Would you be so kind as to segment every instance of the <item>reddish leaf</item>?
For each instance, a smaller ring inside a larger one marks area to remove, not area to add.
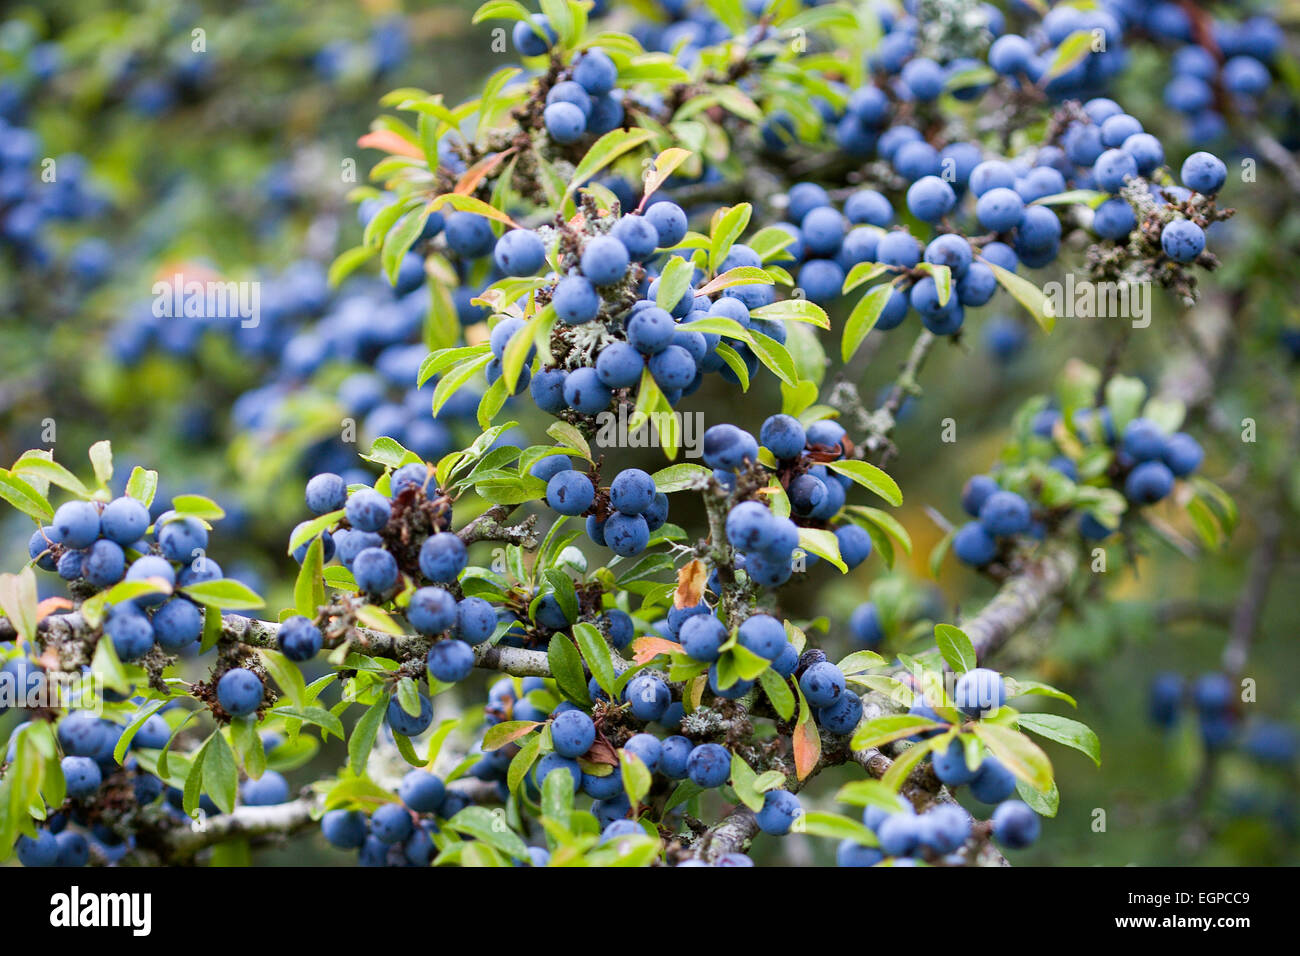
[[[598,733],[589,751],[584,755],[584,759],[592,763],[605,764],[617,767],[619,762],[617,752],[602,732]]]
[[[685,653],[680,644],[662,638],[651,636],[644,636],[635,640],[631,645],[634,655],[634,662],[641,665],[662,654]]]

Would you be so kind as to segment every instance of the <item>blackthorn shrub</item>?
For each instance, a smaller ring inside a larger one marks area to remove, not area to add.
[[[506,20],[516,64],[495,74],[470,104],[403,87],[361,145],[384,153],[354,197],[362,239],[327,268],[304,259],[268,281],[275,305],[255,331],[164,323],[142,311],[115,325],[108,348],[118,368],[147,367],[157,351],[196,361],[218,340],[264,376],[229,409],[239,449],[273,446],[293,475],[284,581],[265,620],[245,616],[267,602],[207,555],[252,551],[211,496],[181,493],[156,504],[159,474],[136,466],[119,492],[108,442],[90,447],[90,481],[43,449],[28,451],[0,474],[0,496],[33,521],[24,569],[0,580],[0,719],[10,720],[0,792],[0,853],[32,866],[184,861],[218,843],[309,830],[362,865],[750,865],[791,832],[819,838],[815,852],[844,866],[995,864],[1034,847],[1062,797],[1044,739],[1100,762],[1101,742],[1085,722],[1055,712],[1072,696],[1036,678],[1029,651],[998,656],[1016,635],[1090,601],[1083,568],[1132,560],[1159,539],[1186,553],[1223,546],[1239,518],[1234,498],[1212,481],[1228,412],[1148,383],[1116,332],[1099,366],[1061,357],[1042,341],[1064,318],[1039,271],[1167,292],[1160,310],[1196,303],[1202,281],[1241,250],[1226,202],[1240,193],[1228,124],[1265,136],[1286,37],[1270,18],[1196,18],[1184,4],[955,4],[662,3],[601,24],[604,4],[549,0],[538,13],[516,3],[486,3],[473,22]],[[933,577],[949,551],[998,589],[986,605],[952,608],[904,573],[923,520],[890,472],[919,434],[906,429],[927,356],[963,353],[977,323],[999,388],[1021,387],[1012,370],[1037,363],[1053,392],[1017,402],[1006,443],[985,475],[927,469],[966,515],[956,526],[934,505]],[[1294,766],[1296,742],[1280,724],[1245,718],[1237,684],[1244,636],[1220,668],[1190,681],[1166,672],[1152,684],[1148,715],[1166,733],[1192,708],[1205,754],[1239,749],[1262,765]],[[94,215],[93,192],[78,178],[36,203],[27,176],[39,143],[0,109],[0,233],[6,255],[41,262],[43,220]],[[878,402],[865,404],[855,381],[891,338],[915,338]],[[1164,112],[1138,108],[1125,74],[1137,49],[1160,61]],[[296,775],[334,738],[345,761],[302,787]],[[1162,314],[1155,332],[1205,341],[1189,322]],[[403,59],[400,35],[376,44],[385,70]],[[831,795],[819,774],[844,764],[854,775]],[[339,50],[314,65],[332,76]]]

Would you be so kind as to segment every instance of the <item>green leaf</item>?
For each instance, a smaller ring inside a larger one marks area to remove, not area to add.
[[[917,268],[930,274],[936,284],[937,299],[940,306],[946,306],[951,296],[951,270],[949,266],[923,262]]]
[[[561,43],[565,47],[572,47],[577,42],[576,23],[572,8],[566,0],[540,0],[540,5],[543,13],[547,16]]]
[[[867,807],[874,806],[892,813],[899,811],[898,794],[878,780],[865,779],[852,781],[842,786],[835,796],[835,801],[856,806]]]
[[[258,653],[267,670],[280,688],[298,708],[305,708],[309,703],[304,680],[298,667],[280,652],[269,648],[259,648]]]
[[[21,477],[6,470],[0,468],[0,496],[20,511],[43,525],[47,525],[53,520],[53,508],[46,498]]]
[[[796,832],[839,840],[849,840],[867,846],[875,846],[879,844],[874,833],[861,822],[841,815],[822,811],[810,811],[802,814],[796,822]]]
[[[105,439],[94,443],[90,447],[88,453],[97,482],[100,487],[105,487],[112,478],[113,474],[113,460],[111,443]]]
[[[554,634],[550,640],[547,651],[549,668],[561,692],[568,699],[584,707],[589,707],[591,703],[581,657],[572,641],[564,634]]]
[[[1048,206],[1061,205],[1083,205],[1094,209],[1111,197],[1109,193],[1093,190],[1076,189],[1035,199],[1031,204]]]
[[[708,281],[696,291],[696,295],[710,295],[719,291],[739,285],[754,284],[773,285],[774,281],[769,273],[765,269],[749,266],[739,266],[731,269]]]
[[[452,348],[446,348],[433,352],[424,359],[417,375],[417,385],[422,386],[432,377],[450,368],[461,365],[467,359],[491,353],[489,343]]]
[[[833,564],[843,573],[847,573],[848,569],[840,554],[838,539],[834,533],[828,530],[807,528],[800,527],[798,531],[799,546],[805,550],[821,557]]]
[[[379,252],[377,248],[361,245],[346,250],[338,255],[330,265],[328,273],[328,283],[331,288],[337,288],[346,277]]]
[[[1016,784],[1017,792],[1023,802],[1040,815],[1052,818],[1056,817],[1059,807],[1059,791],[1055,783],[1044,792],[1039,792],[1024,781],[1017,779]]]
[[[299,614],[310,619],[315,619],[319,608],[325,605],[326,601],[325,587],[323,577],[323,539],[316,536],[308,547],[294,585],[295,606]]]
[[[411,716],[416,717],[421,713],[421,702],[419,693],[413,680],[409,677],[402,677],[396,684],[396,695],[401,709]]]
[[[346,739],[346,730],[340,718],[324,708],[315,706],[306,707],[276,707],[274,713],[281,716],[294,718],[318,726],[327,732],[336,735],[341,741]]]
[[[18,473],[35,475],[80,497],[89,497],[89,492],[85,485],[63,466],[46,457],[46,453],[39,451],[27,451],[20,457],[11,470]]]
[[[687,779],[678,785],[665,803],[664,814],[707,791]]]
[[[1068,72],[1088,57],[1092,51],[1093,31],[1084,29],[1072,32],[1059,44],[1046,73],[1040,82],[1045,84],[1051,80]]]
[[[534,335],[540,314],[529,319],[525,325],[517,330],[508,342],[503,353],[501,381],[505,383],[502,387],[512,393],[516,388],[521,373],[534,346]]]
[[[542,735],[538,734],[530,736],[511,761],[507,774],[507,783],[509,790],[513,793],[517,792],[533,764],[538,759]],[[564,778],[568,783],[571,776],[567,773],[556,775]]]
[[[760,677],[762,673],[770,669],[770,662],[756,654],[740,644],[737,644],[725,652],[731,656],[732,665],[737,675],[744,680],[751,681]]]
[[[389,700],[385,697],[374,704],[365,712],[354,727],[348,742],[349,764],[353,773],[360,775],[364,773],[369,755],[374,743],[378,730],[384,719]]]
[[[603,636],[591,623],[581,622],[573,626],[573,633],[583,657],[600,687],[613,699],[617,697],[616,688],[617,676],[615,672],[608,644]]]
[[[786,680],[769,667],[759,675],[759,682],[777,714],[784,720],[788,721],[794,715],[795,703],[794,695]]]
[[[1017,777],[1040,791],[1046,791],[1053,783],[1053,774],[1050,761],[1044,752],[1025,735],[1007,727],[978,720],[971,725],[973,732],[983,741],[993,755]]]
[[[126,495],[139,501],[149,507],[152,503],[156,492],[158,481],[158,472],[135,466],[132,471],[126,487]]]
[[[577,450],[589,463],[592,459],[590,447],[586,439],[576,427],[567,422],[558,421],[552,423],[547,429],[547,435],[556,440],[560,445]]]
[[[222,811],[226,813],[234,812],[238,788],[238,773],[234,755],[222,732],[216,731],[205,748],[203,763],[203,787]]]
[[[879,550],[887,552],[884,556],[888,566],[893,567],[893,547],[891,540],[897,542],[910,557],[913,547],[910,535],[899,521],[888,513],[873,507],[857,505],[848,505],[845,510],[853,517],[862,519],[859,523],[864,525],[872,537],[874,543]]]
[[[655,135],[652,131],[638,128],[632,129],[618,129],[604,135],[592,145],[575,169],[564,196],[566,201],[578,188],[623,154],[649,141]]]
[[[1062,700],[1077,708],[1077,701],[1069,694],[1050,685],[1036,681],[1023,679],[1016,679],[1004,676],[1008,697],[1013,698],[1024,695],[1032,695],[1043,696]]]
[[[184,494],[173,497],[173,510],[179,515],[187,515],[207,521],[219,520],[225,516],[224,510],[215,502],[204,496],[192,494]]]
[[[784,345],[772,338],[756,331],[750,330],[749,346],[762,364],[775,374],[787,385],[796,386],[800,380],[792,357]]]
[[[30,643],[35,644],[39,605],[36,575],[29,565],[17,574],[0,574],[0,609],[8,619],[20,637]]]
[[[183,792],[182,808],[186,815],[192,819],[196,819],[202,790],[203,771],[207,750],[211,746],[212,738],[219,735],[219,731],[215,731],[203,744],[197,753],[193,755],[184,783]]]
[[[665,494],[694,488],[702,482],[706,482],[712,474],[711,470],[701,464],[685,463],[668,466],[651,475],[657,491]]]
[[[446,403],[457,391],[491,362],[494,355],[489,351],[457,366],[442,377],[436,385],[432,401],[432,414],[436,417]]]
[[[742,202],[724,212],[718,218],[710,240],[709,264],[710,271],[716,272],[720,264],[727,256],[736,240],[743,234],[749,223],[752,213],[752,204]]]
[[[241,610],[259,608],[264,606],[265,601],[245,585],[234,579],[224,578],[211,581],[205,581],[183,586],[180,590],[198,602],[210,607],[229,610]]]
[[[560,569],[552,568],[543,572],[543,577],[552,587],[555,598],[567,620],[571,622],[577,619],[579,612],[579,605],[575,587],[572,579]]]
[[[948,532],[931,550],[928,560],[928,569],[931,577],[937,579],[940,573],[944,559],[951,545],[955,532]]]
[[[1138,417],[1147,395],[1146,385],[1138,378],[1119,375],[1115,375],[1106,383],[1105,392],[1106,407],[1110,410],[1115,434],[1122,435],[1125,428],[1132,420]]]
[[[795,241],[795,237],[787,230],[770,226],[758,231],[747,243],[759,256],[761,261],[766,262],[775,259],[779,261],[791,261],[792,257],[782,252]]]
[[[1026,309],[1045,332],[1049,333],[1054,329],[1055,319],[1051,304],[1044,292],[1031,282],[988,260],[981,259],[994,273],[999,283]]]
[[[477,806],[468,806],[457,812],[444,826],[457,832],[471,836],[517,859],[528,859],[527,847],[519,836],[505,825],[503,817],[485,807]]]
[[[113,752],[113,759],[120,765],[124,761],[126,752],[136,734],[146,721],[168,703],[168,699],[162,698],[147,702],[140,709],[130,724],[123,729]]]
[[[404,259],[414,243],[419,237],[430,214],[429,204],[424,204],[406,213],[388,233],[384,241],[381,256],[381,266],[391,285],[396,285],[398,274]]]
[[[640,805],[649,792],[652,780],[650,771],[637,754],[626,750],[619,750],[620,771],[625,791],[629,800],[634,808]]]
[[[733,790],[742,802],[752,810],[756,812],[762,809],[765,801],[763,794],[756,789],[757,776],[753,770],[739,754],[732,753],[730,782]]]
[[[886,664],[886,659],[876,652],[865,650],[860,650],[849,654],[836,665],[842,673],[848,676],[862,673],[870,669],[880,667]]]
[[[725,343],[719,342],[715,348],[715,352],[728,366],[737,377],[743,391],[747,392],[749,387],[749,376],[748,369],[744,361],[734,349]]]
[[[1100,744],[1097,735],[1086,725],[1078,721],[1054,714],[1040,713],[1020,714],[1017,720],[1018,726],[1051,740],[1080,751],[1090,757],[1099,767],[1101,763]]]
[[[343,508],[309,520],[296,527],[292,533],[285,553],[291,555],[304,543],[319,536],[321,532],[330,528],[345,516]]]
[[[484,735],[481,749],[485,751],[492,751],[515,741],[539,727],[543,724],[536,721],[517,720],[503,722],[488,728]]]
[[[846,364],[857,351],[868,334],[876,324],[893,291],[893,286],[887,283],[883,283],[872,288],[858,301],[845,324],[842,337],[841,350],[842,359]]]
[[[652,196],[679,166],[693,155],[691,151],[678,147],[669,147],[658,154],[653,161],[649,169],[645,172],[643,186],[643,196]]]
[[[851,460],[825,462],[826,468],[849,477],[856,483],[873,492],[895,506],[900,506],[903,500],[902,493],[894,479],[881,469],[865,461]]]
[[[935,747],[938,738],[930,738],[913,744],[896,757],[890,767],[881,779],[882,783],[898,792],[910,776],[913,771]]]
[[[658,280],[655,299],[657,306],[670,312],[679,302],[689,286],[695,268],[690,261],[680,256],[674,256],[666,264]]]
[[[941,655],[955,673],[962,674],[978,666],[976,652],[968,636],[960,629],[950,624],[940,623],[935,626],[935,636]]]
[[[1199,538],[1206,548],[1217,551],[1222,547],[1226,540],[1210,507],[1204,500],[1193,496],[1186,503],[1185,510],[1191,520]]]
[[[884,263],[874,262],[861,262],[852,267],[846,277],[842,287],[842,294],[846,295],[858,287],[876,278],[892,272],[894,268]]]
[[[947,729],[948,725],[921,716],[909,714],[894,714],[875,718],[859,726],[851,739],[851,745],[854,750],[877,748],[891,742],[909,737],[925,731]]]
[[[132,685],[118,657],[112,641],[100,639],[97,643],[92,662],[92,670],[104,683],[106,687],[119,693],[129,693]]]

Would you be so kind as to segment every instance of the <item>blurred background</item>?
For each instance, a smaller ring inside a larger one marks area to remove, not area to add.
[[[49,448],[76,469],[93,440],[113,441],[119,486],[135,463],[162,471],[159,504],[181,491],[208,494],[225,508],[211,556],[278,607],[288,604],[294,566],[282,554],[289,530],[303,517],[302,482],[317,470],[349,471],[365,464],[337,437],[358,372],[376,371],[393,393],[361,427],[362,437],[405,427],[408,446],[432,459],[475,438],[474,401],[416,426],[403,393],[426,350],[419,340],[428,292],[398,296],[371,264],[332,290],[325,277],[333,257],[361,241],[355,206],[348,199],[376,159],[356,145],[390,89],[412,86],[462,102],[504,61],[492,49],[489,24],[470,26],[474,2],[419,4],[394,0],[262,0],[200,3],[44,0],[7,6],[0,24],[0,460],[11,461],[28,448]],[[1190,424],[1208,451],[1204,472],[1237,498],[1243,518],[1232,540],[1218,553],[1152,538],[1008,646],[1005,669],[1068,691],[1103,743],[1101,768],[1076,751],[1050,746],[1062,796],[1059,815],[1021,862],[1060,865],[1219,865],[1300,863],[1300,789],[1297,785],[1300,657],[1293,586],[1300,577],[1300,530],[1288,517],[1300,503],[1287,405],[1294,402],[1300,337],[1294,266],[1300,245],[1296,196],[1262,169],[1258,186],[1225,197],[1242,210],[1212,240],[1226,267],[1208,279],[1193,321],[1226,317],[1251,331],[1223,344],[1226,365],[1213,400],[1193,409]],[[1102,366],[1113,339],[1097,320],[1063,320],[1047,339],[1023,316],[985,313],[952,347],[938,348],[925,369],[924,392],[904,405],[891,472],[908,495],[897,515],[915,542],[891,572],[875,557],[847,577],[815,568],[806,590],[781,596],[788,616],[827,620],[822,640],[832,658],[853,648],[845,622],[867,595],[895,616],[886,647],[913,648],[926,621],[953,620],[991,597],[993,586],[949,559],[935,579],[929,554],[958,516],[961,484],[995,463],[1018,407],[1049,391],[1072,361]],[[1231,745],[1207,755],[1193,713],[1153,722],[1149,692],[1158,674],[1195,678],[1218,668],[1242,604],[1258,612],[1245,671],[1257,690]],[[261,283],[262,319],[256,330],[152,317],[153,285],[178,273]],[[1169,355],[1187,347],[1190,320],[1158,293],[1152,334],[1133,335],[1124,368],[1156,390]],[[1163,137],[1187,139],[1160,100],[1168,56],[1139,47],[1116,95]],[[893,382],[911,338],[875,335],[845,374],[869,400]],[[692,406],[754,430],[780,401],[769,381],[742,403],[717,383],[702,390]],[[783,852],[785,862],[832,862],[832,842],[795,837],[760,843],[754,854]],[[7,570],[25,562],[29,521],[6,507],[0,514],[0,550]],[[259,863],[350,861],[315,837],[261,853]],[[333,771],[344,757],[336,741],[289,775],[296,786]],[[387,322],[411,328],[406,351],[370,348],[364,330]],[[1280,521],[1284,524],[1264,593],[1255,591],[1261,534]],[[1215,147],[1232,167],[1245,151],[1239,132],[1222,134]],[[520,406],[510,413],[536,439],[547,422]],[[621,463],[655,469],[662,463],[649,452]],[[827,802],[841,779],[829,773],[818,791]],[[1256,442],[1242,442],[1243,419],[1257,422]],[[940,439],[947,418],[958,420],[955,443]],[[351,349],[321,357],[341,335]],[[475,677],[454,692],[474,701]],[[673,514],[686,528],[702,515]]]

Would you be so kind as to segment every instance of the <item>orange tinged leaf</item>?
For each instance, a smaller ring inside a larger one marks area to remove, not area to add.
[[[72,610],[75,606],[69,599],[56,596],[44,599],[37,605],[37,614],[38,620],[43,619],[51,614],[61,610]]]
[[[693,607],[701,602],[707,583],[708,570],[703,561],[697,558],[684,565],[678,572],[678,584],[674,597],[674,606],[678,608]]]
[[[358,145],[363,148],[372,148],[384,151],[391,154],[401,155],[416,159],[424,159],[424,154],[419,148],[391,130],[374,130],[358,138]]]
[[[799,780],[806,779],[818,762],[821,755],[820,736],[814,723],[810,720],[797,723],[793,736],[793,743],[796,771]]]
[[[683,649],[680,644],[661,638],[653,636],[644,636],[635,640],[631,646],[634,653],[634,662],[638,664],[646,663],[660,654],[684,653]]]
[[[462,195],[471,195],[482,180],[497,166],[516,151],[515,146],[501,152],[490,155],[481,159],[466,171],[459,179],[454,189],[455,193]]]
[[[820,733],[812,717],[811,710],[801,690],[796,683],[795,688],[799,701],[799,716],[792,735],[793,752],[795,760],[796,774],[799,780],[805,780],[816,766],[821,756]]]

